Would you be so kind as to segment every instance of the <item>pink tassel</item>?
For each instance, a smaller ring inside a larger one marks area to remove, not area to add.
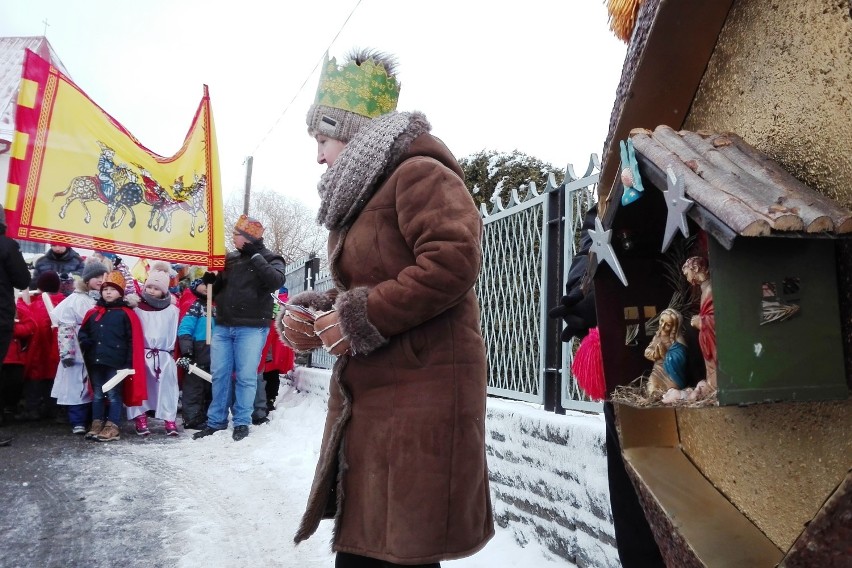
[[[571,370],[577,381],[579,387],[593,400],[603,400],[606,395],[606,385],[603,367],[600,339],[598,328],[594,327],[582,341],[575,355]]]

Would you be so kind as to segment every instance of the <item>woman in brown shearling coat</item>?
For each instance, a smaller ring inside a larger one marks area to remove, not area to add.
[[[428,133],[430,127],[423,114],[390,112],[363,123],[349,141],[351,123],[340,109],[316,104],[308,115],[309,131],[318,141],[318,161],[329,166],[318,187],[322,200],[319,219],[330,230],[329,263],[338,288],[335,296],[308,292],[295,296],[291,302],[329,313],[319,318],[311,330],[287,313],[277,322],[284,341],[300,351],[324,344],[339,357],[334,368],[322,448],[306,511],[295,539],[296,543],[311,536],[322,517],[335,516],[333,548],[337,553],[336,566],[438,565],[440,561],[475,554],[494,534],[485,452],[486,362],[474,285],[480,269],[481,218],[464,184],[460,166],[443,143]],[[334,128],[317,126],[331,116]]]

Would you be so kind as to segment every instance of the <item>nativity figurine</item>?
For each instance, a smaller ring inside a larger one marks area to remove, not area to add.
[[[643,354],[647,359],[654,362],[646,388],[649,395],[666,392],[672,389],[680,390],[686,386],[686,369],[687,357],[686,344],[681,331],[682,315],[676,310],[669,308],[660,313],[658,330]]]
[[[716,375],[717,359],[714,310],[712,290],[707,260],[702,257],[694,256],[687,259],[682,268],[683,273],[689,283],[700,287],[700,302],[698,315],[692,316],[691,325],[698,330],[698,339],[703,358],[705,362],[707,386],[714,392],[717,388],[717,379]],[[699,388],[704,386],[699,383]]]

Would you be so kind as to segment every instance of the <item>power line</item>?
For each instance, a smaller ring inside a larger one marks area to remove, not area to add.
[[[258,149],[265,141],[291,107],[293,103],[303,90],[305,86],[319,66],[321,61],[324,61],[326,55],[329,51],[331,47],[335,42],[360,4],[362,0],[358,0],[343,23],[334,37],[327,46],[323,53],[323,56],[318,60],[314,67],[307,76],[297,91],[267,132],[263,136],[249,155],[254,155]]]

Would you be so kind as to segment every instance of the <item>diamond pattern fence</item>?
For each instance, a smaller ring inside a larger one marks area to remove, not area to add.
[[[597,156],[591,155],[587,172],[581,177],[576,176],[569,164],[562,184],[557,185],[551,175],[543,192],[539,193],[532,182],[521,200],[518,191],[513,191],[508,206],[495,199],[491,211],[482,208],[484,226],[482,271],[477,286],[481,308],[481,322],[489,366],[489,394],[543,404],[547,410],[575,409],[600,410],[600,404],[590,402],[579,389],[570,371],[576,344],[563,344],[558,340],[562,325],[548,320],[547,312],[564,292],[565,279],[577,247],[585,213],[594,203],[600,167]]]
[[[564,239],[561,245],[563,256],[560,293],[564,293],[569,268],[580,242],[580,234],[586,212],[596,203],[596,189],[600,167],[597,157],[592,154],[587,172],[580,178],[576,178],[570,168],[563,187],[564,197],[564,208],[561,218],[564,225]],[[602,403],[592,402],[580,389],[575,378],[571,372],[571,367],[579,342],[576,338],[570,342],[561,344],[561,357],[560,374],[562,378],[560,388],[561,405],[565,408],[602,412]]]
[[[477,286],[481,312],[481,323],[489,367],[489,393],[532,402],[543,402],[542,375],[542,325],[541,300],[544,209],[546,205],[546,194],[537,194],[533,183],[524,201],[517,200],[505,209],[497,205],[494,215],[484,215],[483,254],[482,268]]]

